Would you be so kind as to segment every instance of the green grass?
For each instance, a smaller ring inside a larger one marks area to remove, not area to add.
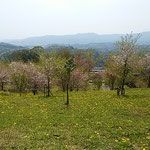
[[[64,93],[60,92],[56,93],[57,97],[46,98],[41,95],[35,96],[31,94],[23,94],[20,98],[19,94],[14,93],[0,92],[0,150],[6,149],[10,150],[14,149],[23,150],[31,149],[36,150],[40,149],[45,150],[91,150],[101,150],[133,149],[137,150],[144,149],[150,149],[150,89],[127,89],[127,97],[116,97],[116,91],[90,91],[70,92],[70,105],[68,108],[64,105],[65,101],[63,97]]]

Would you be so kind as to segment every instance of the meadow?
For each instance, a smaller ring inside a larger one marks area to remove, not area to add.
[[[87,91],[76,91],[70,92],[70,104],[68,107],[64,105],[66,101],[66,93],[60,92],[54,92],[54,97],[45,97],[41,94],[33,96],[32,93],[19,95],[18,93],[0,92],[0,150],[26,150],[30,149],[35,150],[94,150],[120,150],[124,149],[146,150],[150,149],[150,89],[126,89],[126,95],[128,96],[120,97],[116,96],[116,91],[96,91],[91,90]]]

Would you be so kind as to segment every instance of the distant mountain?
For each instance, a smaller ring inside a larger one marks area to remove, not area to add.
[[[66,45],[81,44],[98,43],[113,42],[117,41],[120,37],[122,35],[100,35],[93,33],[87,33],[83,34],[67,35],[61,35],[59,36],[55,35],[51,35],[35,37],[31,37],[19,40],[8,40],[4,42],[6,42],[17,45],[26,46],[30,46],[30,45],[34,46],[38,45],[43,46],[53,44],[60,44],[60,45],[64,44]]]
[[[0,53],[3,53],[11,51],[24,49],[24,47],[20,46],[18,46],[6,43],[1,42],[0,45]]]
[[[82,34],[66,35],[50,35],[35,37],[31,37],[23,39],[17,40],[5,40],[5,42],[17,45],[26,46],[44,46],[52,44],[61,45],[74,45],[83,44],[83,47],[88,44],[93,43],[91,44],[95,43],[99,44],[104,45],[105,42],[106,44],[110,43],[110,45],[115,42],[119,40],[121,36],[124,36],[124,34],[112,34],[100,35],[93,33],[84,33],[86,34]],[[141,37],[138,42],[141,45],[150,45],[150,32],[143,32]],[[136,36],[137,34],[138,33],[134,34]],[[93,47],[88,47],[91,48]],[[93,44],[95,45],[97,44]]]
[[[48,52],[52,51],[53,50],[57,51],[64,50],[69,50],[73,51],[74,49],[74,47],[65,45],[48,45],[44,47]]]
[[[91,48],[97,50],[95,51],[100,51],[104,52],[113,51],[115,50],[115,46],[114,43],[91,43],[87,44],[73,44],[72,47],[78,49],[87,49]]]

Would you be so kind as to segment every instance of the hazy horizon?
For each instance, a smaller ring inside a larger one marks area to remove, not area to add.
[[[0,29],[0,40],[11,39],[21,39],[29,37],[51,35],[66,35],[84,33],[94,33],[102,35],[103,34],[124,34],[129,33],[132,31],[135,33],[139,33],[143,32],[150,31],[150,22],[149,18],[150,10],[149,8],[150,2],[149,0],[103,0],[60,0],[54,0],[56,1],[48,0],[15,0],[11,1],[9,0],[0,1],[0,16],[1,20]]]
[[[80,33],[66,34],[53,34],[43,35],[39,35],[33,36],[35,35],[31,36],[20,38],[4,39],[0,39],[0,43],[1,42],[5,41],[4,42],[11,40],[9,41],[14,40],[21,40],[29,38],[39,37],[50,36],[66,36],[71,35],[86,34],[90,34],[105,35],[119,35],[123,34],[124,35],[132,33],[135,34],[141,33],[150,32],[150,31],[136,32],[130,31],[132,32],[124,33],[108,33],[104,34],[106,33],[100,34],[93,32]]]

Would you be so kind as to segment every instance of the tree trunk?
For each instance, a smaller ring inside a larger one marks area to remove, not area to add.
[[[111,85],[111,90],[114,90],[114,82],[112,82]]]
[[[125,89],[123,88],[121,92],[121,95],[124,96],[125,96]]]
[[[150,88],[150,75],[148,78],[148,83],[147,88]]]
[[[121,95],[124,96],[125,94],[125,88],[124,90],[125,80],[128,72],[127,69],[127,58],[124,65],[123,77],[122,78],[121,91]]]
[[[45,85],[44,88],[44,98],[46,96],[45,93]]]
[[[35,85],[34,84],[33,95],[36,95],[37,93],[37,86]]]
[[[120,88],[117,88],[117,96],[121,95],[120,94]]]
[[[63,92],[67,91],[66,90],[64,86],[63,88]]]
[[[68,107],[69,103],[69,86],[67,82],[67,100],[66,104]]]
[[[73,87],[71,85],[70,87],[70,91],[73,91]]]
[[[33,95],[36,95],[36,93],[33,89]]]
[[[122,81],[121,90],[121,95],[124,96],[125,94],[125,87],[124,89],[125,83],[125,76],[124,76]]]
[[[48,84],[47,91],[48,89],[47,94],[48,98],[50,95],[50,79],[48,77]]]
[[[2,92],[4,89],[4,83],[2,81],[1,86]]]

